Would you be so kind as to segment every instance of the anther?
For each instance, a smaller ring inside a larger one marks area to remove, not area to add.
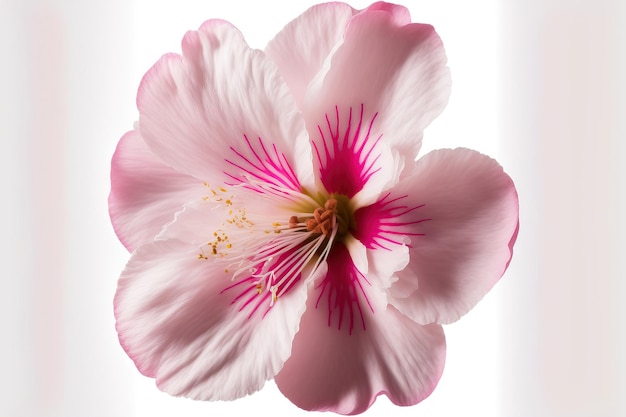
[[[299,222],[298,217],[296,216],[291,216],[289,220],[289,226],[290,228],[294,228],[298,226]]]
[[[332,198],[325,202],[324,208],[327,210],[336,210],[338,203],[336,199]]]
[[[337,201],[334,199],[330,199],[325,202],[323,209],[322,207],[316,208],[313,212],[313,218],[311,218],[306,221],[307,231],[315,233],[320,233],[326,235],[330,234],[335,226],[336,222],[337,209]]]

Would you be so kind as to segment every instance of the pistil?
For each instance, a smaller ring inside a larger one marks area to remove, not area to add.
[[[340,212],[339,202],[334,198],[331,197],[325,202],[323,207],[318,207],[314,209],[312,216],[302,217],[292,216],[289,220],[289,228],[301,227],[306,228],[306,231],[315,234],[320,234],[325,236],[329,236],[337,225],[337,234],[342,235],[346,233],[348,229],[348,225],[346,221]]]

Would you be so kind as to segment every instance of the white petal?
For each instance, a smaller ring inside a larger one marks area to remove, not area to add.
[[[183,57],[171,54],[165,56],[145,75],[140,87],[137,100],[140,115],[139,124],[141,133],[149,147],[165,162],[180,171],[213,184],[221,184],[240,180],[242,175],[268,182],[282,183],[293,190],[309,185],[312,180],[310,148],[302,119],[287,86],[280,76],[276,65],[260,51],[250,49],[237,29],[225,21],[211,20],[202,25],[199,30],[188,32],[182,41]]]
[[[139,248],[131,259],[120,279],[115,299],[116,324],[121,343],[142,373],[155,378],[160,389],[174,395],[203,400],[228,400],[242,397],[259,389],[282,368],[284,361],[290,356],[292,340],[298,329],[306,298],[305,285],[296,285],[268,310],[265,294],[258,294],[255,288],[249,289],[243,284],[235,287],[219,264],[197,258],[197,247],[173,240],[154,242]]]

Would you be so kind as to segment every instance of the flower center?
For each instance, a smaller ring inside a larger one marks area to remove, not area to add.
[[[318,207],[313,210],[312,215],[306,216],[291,216],[289,220],[289,226],[291,229],[300,228],[303,232],[306,227],[306,231],[315,234],[320,234],[330,238],[336,228],[335,237],[342,237],[347,233],[353,224],[353,214],[349,204],[349,199],[342,195],[333,194],[324,202],[323,206]]]
[[[320,193],[314,196],[306,192],[301,193],[302,199],[291,207],[293,215],[285,222],[274,222],[276,213],[261,214],[257,213],[250,215],[226,189],[212,189],[206,199],[220,203],[227,214],[226,219],[213,234],[213,238],[201,246],[197,259],[204,260],[214,259],[222,263],[224,272],[231,276],[232,284],[223,289],[221,293],[229,293],[233,298],[232,303],[251,318],[258,312],[264,317],[277,300],[286,294],[299,281],[307,281],[327,258],[334,247],[355,230],[354,210],[348,197],[337,193],[330,194]]]
[[[324,205],[324,207],[319,207],[314,210],[313,217],[306,218],[302,217],[292,216],[289,221],[290,228],[295,228],[304,223],[307,231],[317,234],[323,234],[327,236],[331,233],[337,223],[337,201],[334,199],[329,199]]]

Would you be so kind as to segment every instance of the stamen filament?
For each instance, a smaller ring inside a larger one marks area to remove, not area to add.
[[[307,247],[307,255],[302,259],[287,272],[278,284],[279,286],[283,285],[281,291],[277,296],[282,296],[291,286],[296,279],[308,264],[315,255],[315,254],[325,239],[319,236],[315,241],[314,247]],[[315,267],[310,271],[314,272],[317,267]],[[287,277],[289,277],[288,282],[284,282],[287,281]],[[308,278],[307,276],[305,280]]]

